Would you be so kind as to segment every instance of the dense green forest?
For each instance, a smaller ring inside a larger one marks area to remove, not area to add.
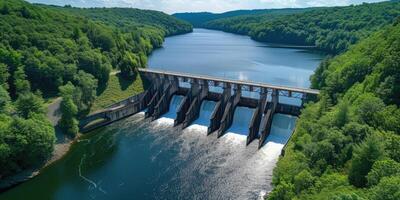
[[[180,19],[190,22],[193,26],[198,28],[202,27],[206,27],[206,23],[214,20],[232,17],[243,16],[243,15],[256,17],[262,14],[278,14],[276,15],[285,14],[291,14],[305,12],[305,11],[315,9],[313,8],[287,8],[283,9],[267,9],[245,10],[240,10],[232,11],[221,13],[199,12],[200,13],[177,13],[172,15]]]
[[[59,125],[69,134],[74,135],[78,132],[78,123],[76,118],[89,110],[96,96],[97,89],[103,85],[107,85],[111,70],[120,70],[125,77],[134,76],[136,68],[146,66],[148,54],[155,48],[161,46],[165,36],[177,34],[191,31],[191,25],[168,15],[154,11],[143,11],[135,9],[83,9],[67,8],[30,4],[21,0],[0,0],[0,153],[0,178],[41,163],[51,154],[55,140],[54,129],[45,116],[46,110],[43,97],[48,98],[62,96],[63,100],[61,104],[62,118]],[[121,27],[119,22],[127,24]]]
[[[164,32],[163,35],[168,36],[191,32],[193,27],[189,24],[177,19],[177,18],[170,16],[158,11],[147,10],[143,10],[131,8],[90,8],[86,9],[80,8],[72,8],[67,6],[61,9],[66,10],[74,14],[84,16],[96,21],[98,21],[117,28],[123,32],[132,32],[143,29],[152,29],[157,32],[162,31]],[[146,35],[153,35],[151,34],[143,34]]]
[[[274,172],[273,182],[274,188],[268,199],[313,199],[358,200],[364,199],[381,200],[400,200],[400,54],[400,17],[394,24],[384,28],[371,36],[350,47],[348,51],[336,57],[323,62],[312,77],[312,86],[321,90],[320,100],[316,103],[311,103],[307,105],[297,123],[295,133],[286,150],[285,156],[281,158]]]
[[[351,44],[354,44],[361,39],[380,29],[386,25],[391,24],[400,13],[400,1],[389,2],[365,4],[354,6],[323,8],[315,9],[302,13],[287,15],[279,15],[269,14],[253,16],[241,16],[214,20],[206,23],[205,27],[229,32],[249,35],[256,40],[266,42],[299,45],[315,46],[319,49],[333,54],[337,54],[346,51]]]

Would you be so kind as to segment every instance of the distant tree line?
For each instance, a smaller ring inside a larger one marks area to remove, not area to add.
[[[323,8],[315,8],[310,11],[293,14],[274,13],[259,15],[231,17],[210,21],[205,24],[206,28],[216,29],[234,33],[245,34],[250,36],[256,40],[265,42],[315,46],[319,49],[334,54],[342,53],[348,49],[350,45],[354,44],[361,39],[380,29],[393,22],[400,13],[400,1],[389,1],[391,2],[373,3],[369,4],[365,3],[361,5],[341,7]]]

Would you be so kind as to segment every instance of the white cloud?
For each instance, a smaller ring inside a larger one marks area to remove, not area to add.
[[[59,5],[64,5],[68,4],[79,7],[133,7],[145,9],[160,10],[168,13],[183,12],[197,12],[202,11],[219,12],[223,12],[231,10],[246,9],[280,8],[310,7],[317,6],[338,6],[354,4],[358,4],[364,2],[376,2],[382,0],[304,0],[27,0],[36,3],[41,3]]]

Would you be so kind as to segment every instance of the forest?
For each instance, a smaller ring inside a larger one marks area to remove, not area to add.
[[[310,10],[315,9],[317,8],[285,8],[281,9],[267,9],[245,10],[240,10],[232,11],[221,13],[199,12],[200,13],[177,13],[173,14],[173,16],[191,23],[194,27],[199,28],[207,28],[206,24],[211,21],[227,18],[242,16],[258,16],[262,14],[271,14],[275,15],[288,14],[301,13]]]
[[[138,67],[145,67],[147,63],[147,55],[155,48],[161,47],[166,36],[189,32],[193,29],[191,25],[161,12],[132,9],[83,9],[73,8],[69,6],[59,7],[31,4],[21,0],[0,0],[0,159],[0,179],[43,162],[51,155],[55,139],[55,132],[54,128],[46,117],[46,101],[59,96],[63,97],[61,104],[62,117],[59,124],[66,134],[73,136],[78,132],[78,118],[87,113],[96,97],[97,88],[108,84],[110,72],[120,70],[123,76],[128,78],[134,75]]]
[[[273,181],[274,189],[270,194],[269,199],[312,199],[357,200],[367,199],[378,200],[396,200],[400,198],[400,108],[400,17],[394,23],[383,28],[355,45],[350,46],[348,51],[338,56],[325,60],[319,67],[311,79],[313,88],[321,89],[319,101],[315,103],[309,103],[303,111],[297,123],[295,133],[288,146],[285,155],[279,161],[274,171]]]
[[[389,2],[375,3],[358,5],[354,6],[322,8],[315,8],[302,13],[288,14],[270,13],[259,15],[246,15],[234,17],[228,17],[207,22],[203,27],[229,32],[248,35],[253,39],[264,42],[289,44],[303,46],[313,46],[320,50],[334,54],[338,54],[347,50],[349,46],[366,37],[376,31],[393,22],[400,13],[400,1],[391,1]]]

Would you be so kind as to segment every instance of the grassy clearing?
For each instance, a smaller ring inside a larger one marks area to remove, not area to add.
[[[112,104],[144,91],[144,85],[142,80],[140,76],[138,75],[130,80],[124,78],[118,74],[112,74],[106,86],[99,86],[97,93],[97,97],[94,102],[90,112],[94,112],[94,111],[102,109]]]

